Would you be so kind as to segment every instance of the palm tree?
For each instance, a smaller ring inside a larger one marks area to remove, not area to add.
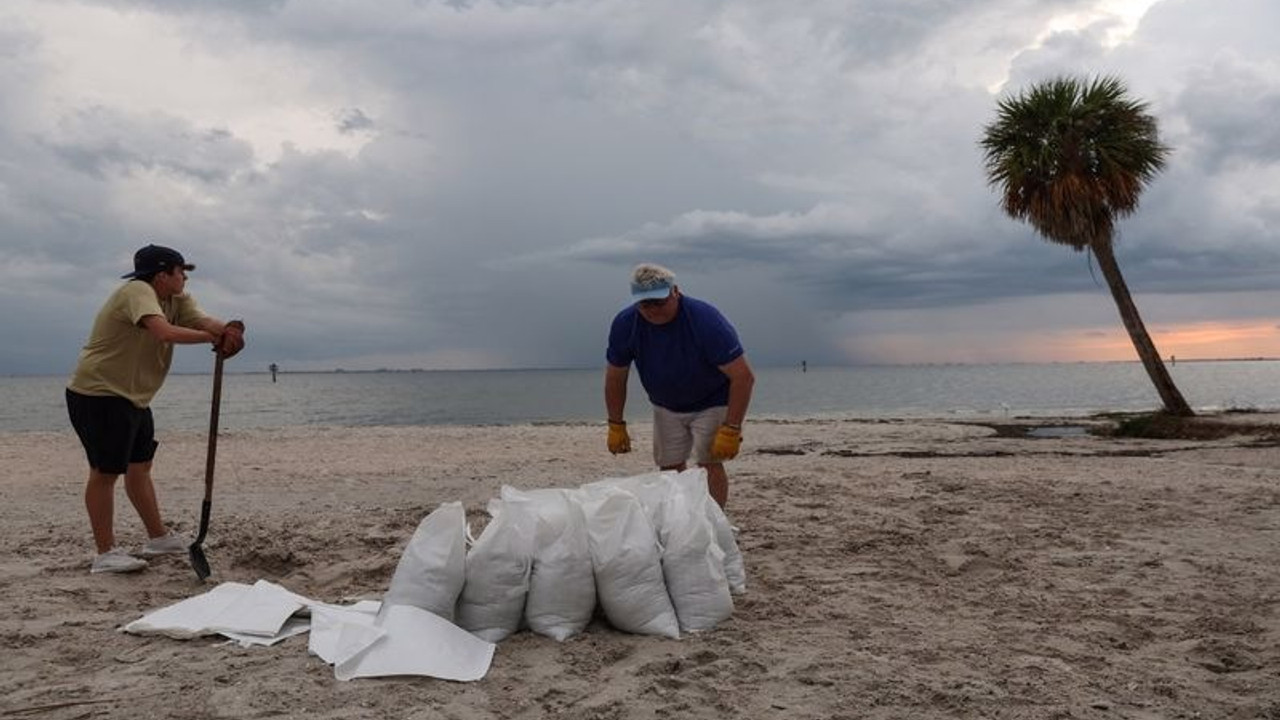
[[[1022,93],[999,101],[995,120],[985,127],[981,142],[988,182],[1002,192],[1002,209],[1014,219],[1026,221],[1048,242],[1066,245],[1078,251],[1091,251],[1098,261],[1129,336],[1168,413],[1186,417],[1194,414],[1173,382],[1140,317],[1114,255],[1115,220],[1129,215],[1137,208],[1140,192],[1163,167],[1170,149],[1159,141],[1155,118],[1147,112],[1147,104],[1130,99],[1124,83],[1113,76],[1087,80],[1060,76],[1034,85]]]

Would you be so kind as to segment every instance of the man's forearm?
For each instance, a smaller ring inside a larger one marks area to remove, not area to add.
[[[741,427],[747,411],[753,391],[754,377],[748,374],[742,377],[731,378],[725,423],[735,427]]]
[[[740,356],[733,361],[719,368],[725,374],[729,381],[729,390],[725,420],[725,424],[740,428],[746,414],[752,394],[754,383],[754,374],[744,355]]]
[[[226,324],[222,321],[216,318],[209,316],[205,316],[196,321],[194,324],[197,329],[210,333],[216,337],[220,337],[225,330]]]
[[[615,422],[623,422],[625,418],[625,410],[628,374],[626,370],[620,371],[610,366],[606,371],[604,394],[608,420]]]
[[[216,342],[217,335],[203,328],[189,328],[171,324],[160,315],[149,315],[144,318],[141,323],[146,330],[154,337],[163,342],[178,344],[196,344],[208,342]]]

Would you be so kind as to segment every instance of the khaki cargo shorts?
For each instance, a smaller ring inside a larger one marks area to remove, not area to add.
[[[699,411],[684,413],[676,412],[653,405],[653,451],[655,463],[660,467],[670,467],[686,464],[692,454],[696,464],[711,464],[710,449],[716,433],[726,416],[728,406],[718,406]]]

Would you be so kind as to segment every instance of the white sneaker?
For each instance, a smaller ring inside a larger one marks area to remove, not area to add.
[[[92,563],[90,572],[95,574],[100,573],[125,573],[138,571],[144,569],[148,565],[147,561],[130,555],[121,548],[114,548],[97,556]]]
[[[138,554],[145,557],[152,557],[167,554],[182,553],[186,552],[190,543],[185,538],[171,531],[164,536],[153,538],[146,542]]]

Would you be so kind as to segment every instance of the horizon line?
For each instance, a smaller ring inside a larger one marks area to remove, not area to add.
[[[1004,361],[982,362],[948,361],[893,363],[808,364],[803,361],[784,364],[760,364],[755,367],[762,369],[843,369],[889,367],[966,367],[1016,365],[1142,364],[1140,359],[1125,360],[1065,360],[1043,361]],[[473,368],[396,368],[350,369],[339,367],[323,369],[290,370],[277,366],[276,374],[379,374],[412,373],[576,371],[597,370],[598,366],[541,366]],[[1245,362],[1280,362],[1280,357],[1264,356],[1249,357],[1198,358],[1169,358],[1164,362],[1175,367],[1177,363]],[[59,377],[65,373],[0,373],[0,377]],[[227,374],[246,375],[270,375],[270,368],[261,370],[227,370]],[[175,371],[170,375],[210,375],[210,371]]]

